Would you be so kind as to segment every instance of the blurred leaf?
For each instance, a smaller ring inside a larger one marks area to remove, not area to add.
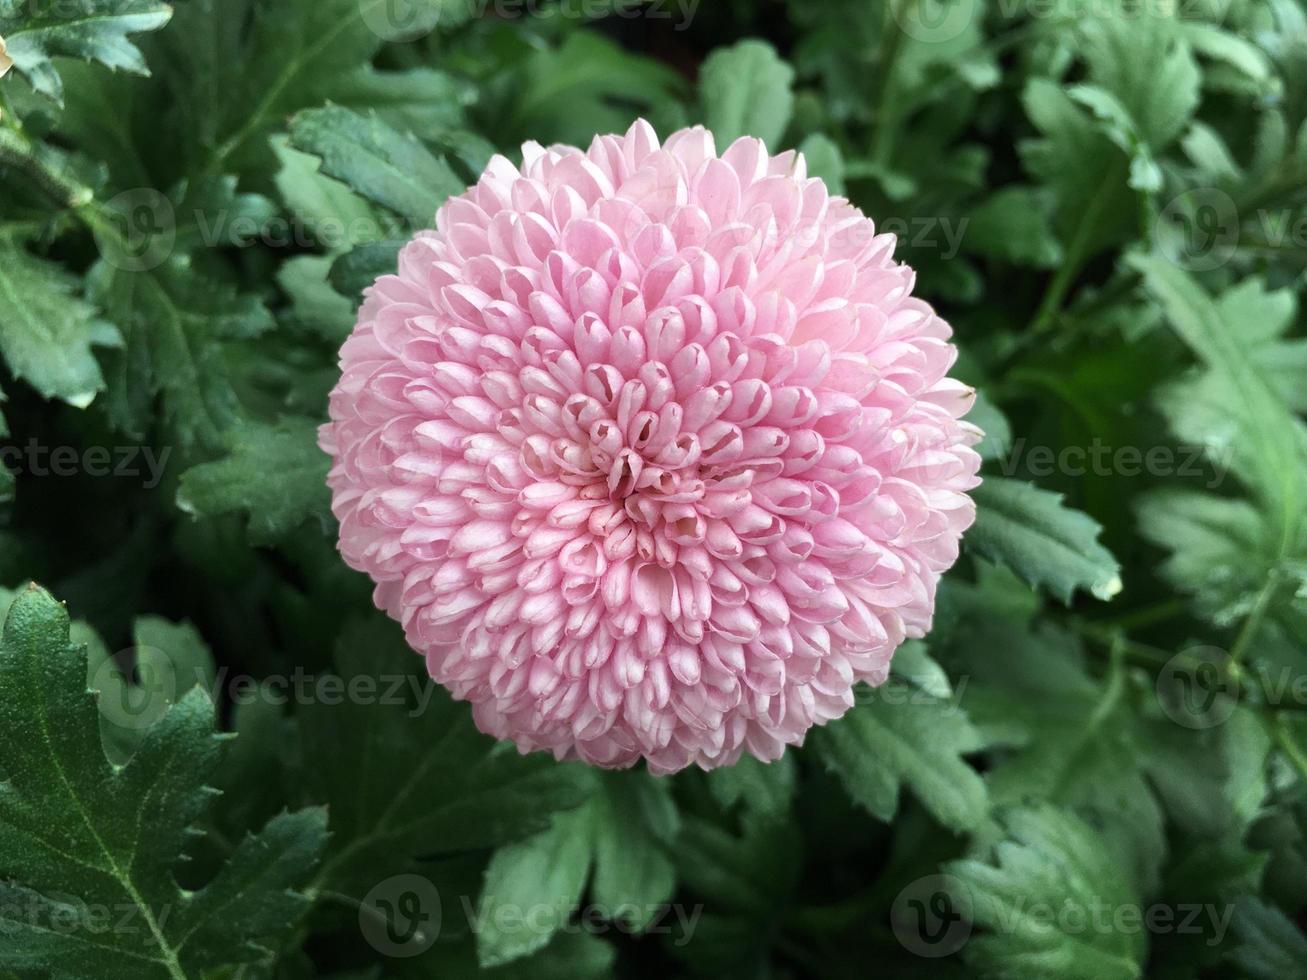
[[[716,138],[719,150],[723,150],[739,137],[752,136],[761,139],[771,152],[778,152],[793,109],[793,69],[781,60],[772,45],[756,40],[744,40],[731,47],[719,49],[705,61],[700,72],[700,96],[706,125]]]
[[[55,264],[34,257],[0,227],[0,300],[6,309],[4,329],[0,329],[0,350],[14,375],[27,381],[46,398],[57,398],[84,409],[106,385],[92,350],[93,346],[117,346],[122,340],[114,326],[96,317],[96,309],[77,296],[78,280]]]
[[[1007,566],[1034,587],[1045,587],[1068,604],[1076,588],[1084,587],[1099,599],[1109,600],[1121,590],[1120,566],[1108,551],[1097,542],[1100,526],[1085,514],[1066,508],[1058,495],[1021,481],[989,477],[972,493],[978,505],[978,518],[966,541],[981,555]]]
[[[1234,965],[1254,980],[1295,980],[1307,976],[1307,939],[1288,917],[1272,906],[1251,897],[1244,897],[1236,904],[1232,924],[1233,931],[1241,944],[1231,953],[1230,958]]]

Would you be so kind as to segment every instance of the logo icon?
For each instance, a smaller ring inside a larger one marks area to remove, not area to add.
[[[892,929],[900,944],[911,953],[927,958],[941,958],[954,954],[966,944],[972,930],[969,914],[969,888],[959,879],[949,874],[936,874],[917,879],[903,889],[892,904],[890,913]]]
[[[954,40],[976,21],[978,12],[976,0],[919,0],[915,4],[891,1],[889,6],[893,19],[901,30],[914,40],[925,43],[944,43]]]
[[[142,731],[150,727],[168,711],[183,691],[174,662],[164,650],[148,646],[139,646],[122,652],[118,657],[107,657],[95,670],[90,680],[90,688],[99,692],[98,705],[101,715],[112,725],[125,731]]]
[[[402,43],[416,40],[432,32],[438,25],[444,0],[358,0],[361,17],[366,26],[385,41]]]
[[[105,203],[113,232],[97,228],[96,237],[101,253],[109,264],[122,271],[135,273],[152,270],[167,260],[174,250],[177,234],[175,211],[169,199],[155,189],[140,188],[123,192]]]
[[[1239,217],[1235,202],[1224,191],[1209,187],[1190,189],[1172,198],[1160,212],[1156,221],[1155,232],[1161,250],[1174,264],[1195,272],[1212,271],[1224,265],[1233,255],[1239,240]]]
[[[409,958],[425,953],[436,941],[440,932],[442,908],[438,890],[428,879],[413,873],[389,878],[372,889],[360,905],[359,920],[362,933],[372,947],[384,955],[393,958]]]
[[[1170,659],[1159,673],[1156,687],[1159,704],[1168,718],[1183,727],[1198,730],[1216,727],[1230,718],[1237,704],[1238,684],[1229,675],[1227,654],[1216,647],[1197,646],[1184,650]]]

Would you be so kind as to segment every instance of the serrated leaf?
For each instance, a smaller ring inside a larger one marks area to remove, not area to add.
[[[399,230],[397,221],[389,218],[389,228],[383,220],[384,214],[340,181],[321,171],[322,161],[317,156],[293,149],[285,138],[277,138],[271,143],[281,166],[274,180],[283,200],[320,246],[330,254],[338,254],[374,240],[385,231],[390,238]]]
[[[482,111],[493,113],[493,132],[499,144],[514,145],[530,139],[546,144],[560,142],[584,146],[597,134],[623,131],[636,115],[648,115],[678,98],[685,87],[682,77],[663,62],[631,53],[596,31],[581,30],[569,32],[558,46],[524,43],[510,57],[510,72],[482,90]],[[504,97],[490,105],[486,100],[502,88]]]
[[[1242,466],[1239,476],[1260,494],[1272,527],[1278,555],[1286,555],[1299,544],[1307,508],[1307,434],[1245,341],[1242,320],[1248,307],[1214,302],[1190,275],[1158,255],[1135,255],[1130,263],[1143,274],[1148,288],[1161,303],[1174,330],[1201,361],[1222,393],[1221,402],[1238,434]],[[1274,317],[1260,317],[1254,322],[1267,323],[1273,333]],[[1266,302],[1256,302],[1251,311],[1267,310]]]
[[[777,152],[793,111],[793,69],[779,57],[774,48],[766,42],[748,39],[727,48],[719,48],[704,63],[700,72],[700,97],[706,126],[711,130],[721,151],[740,136],[753,136],[762,140],[771,152]]]
[[[864,692],[863,701],[841,718],[812,733],[816,753],[841,780],[852,798],[880,820],[890,822],[898,811],[900,787],[906,785],[939,822],[955,831],[974,830],[988,814],[988,795],[984,780],[962,757],[983,747],[980,735],[957,706],[891,680],[885,687]]]
[[[793,753],[787,753],[767,764],[748,754],[732,765],[711,770],[707,776],[710,792],[721,806],[728,809],[740,804],[753,818],[767,820],[782,820],[786,818],[796,789],[796,766]]]
[[[243,841],[216,878],[199,891],[183,892],[172,878],[172,865],[212,795],[204,783],[219,761],[220,742],[213,734],[213,709],[206,694],[194,689],[151,727],[127,766],[112,767],[101,749],[96,701],[86,688],[85,650],[70,643],[68,615],[47,593],[33,586],[12,602],[0,644],[0,766],[7,777],[0,785],[0,915],[11,941],[0,949],[0,967],[49,971],[60,977],[91,976],[137,980],[154,977],[174,980],[223,966],[264,961],[309,906],[292,888],[312,868],[325,842],[325,812],[312,810],[277,818],[258,836]],[[104,915],[134,915],[134,929],[103,929]]]
[[[443,159],[433,154],[416,138],[393,129],[376,115],[364,116],[339,106],[330,106],[301,113],[291,123],[291,140],[295,148],[322,158],[324,173],[342,180],[364,197],[393,211],[408,221],[413,230],[434,226],[435,213],[447,197],[462,192],[467,187]]]
[[[1171,554],[1158,570],[1180,592],[1197,596],[1202,613],[1219,623],[1232,621],[1243,609],[1245,596],[1261,588],[1276,543],[1268,538],[1260,513],[1246,501],[1193,491],[1159,490],[1139,498],[1136,507],[1140,534]],[[1260,556],[1260,561],[1250,561],[1251,556]]]
[[[985,975],[1057,976],[1063,980],[1130,980],[1142,976],[1148,938],[1144,930],[1061,927],[1059,923],[1089,921],[1095,910],[1137,907],[1141,898],[1092,827],[1069,812],[1046,807],[1012,811],[1004,820],[1007,838],[995,847],[992,862],[970,859],[944,865],[947,873],[957,880],[954,898],[968,919],[989,932],[970,938],[963,953],[970,966]],[[1070,909],[1067,919],[1057,917]]]
[[[196,132],[189,142],[205,151],[194,166],[247,171],[273,167],[265,137],[296,111],[321,105],[325,100],[343,101],[356,89],[358,76],[397,28],[410,28],[409,40],[436,26],[453,27],[468,18],[475,6],[468,0],[345,0],[298,0],[254,5],[248,0],[190,0],[178,14],[186,19],[186,30],[169,33],[170,82],[181,91],[187,111],[178,122]]]
[[[1087,515],[1064,507],[1061,496],[1021,481],[988,476],[972,493],[978,507],[977,520],[966,539],[968,545],[983,556],[1008,567],[1033,586],[1047,589],[1068,604],[1076,588],[1085,588],[1100,599],[1109,600],[1121,590],[1120,565],[1098,541],[1100,526]]]
[[[745,822],[738,834],[705,819],[686,815],[673,854],[681,880],[690,891],[709,900],[714,914],[734,913],[758,923],[764,923],[789,901],[800,874],[802,838],[798,827],[790,822],[765,820]]]
[[[29,3],[24,0],[0,0],[0,35],[4,36],[8,56],[19,70],[25,74],[36,91],[62,102],[63,91],[60,76],[51,59],[60,56],[98,62],[112,69],[148,76],[148,70],[141,52],[128,38],[131,34],[158,29],[169,21],[172,11],[168,5],[152,0],[67,0],[61,3]]]
[[[1146,12],[1135,18],[1107,17],[1091,18],[1082,22],[1087,44],[1082,55],[1088,66],[1090,81],[1116,98],[1125,110],[1137,136],[1159,152],[1184,131],[1199,101],[1200,72],[1176,19],[1164,14]]]
[[[1131,197],[1126,182],[1127,158],[1059,84],[1047,78],[1032,78],[1021,95],[1023,106],[1043,138],[1020,143],[1019,148],[1025,169],[1051,191],[1054,204],[1052,222],[1065,249],[1082,261],[1118,242],[1131,231],[1128,202]]]
[[[160,617],[138,617],[133,624],[133,646],[130,663],[119,662],[99,641],[88,645],[88,684],[98,695],[104,751],[113,764],[124,765],[139,746],[153,722],[169,710],[178,699],[197,686],[206,691],[213,691],[216,670],[211,653],[196,629],[190,623],[172,623]]]
[[[4,327],[0,331],[0,350],[14,375],[28,382],[46,398],[57,398],[84,409],[106,385],[92,347],[117,345],[122,341],[114,327],[97,317],[95,308],[76,295],[77,280],[56,264],[37,258],[0,229],[0,301],[4,307]]]
[[[101,260],[88,276],[91,295],[119,326],[126,340],[124,350],[115,356],[109,370],[110,390],[108,399],[111,416],[119,428],[137,436],[144,436],[154,394],[162,395],[164,415],[185,447],[222,447],[225,434],[237,417],[238,402],[224,356],[224,342],[258,336],[272,327],[274,321],[261,301],[195,272],[187,260],[176,258],[148,271],[128,271]]]
[[[178,507],[195,517],[210,518],[237,512],[248,515],[251,539],[264,544],[288,534],[307,520],[316,519],[324,530],[332,526],[326,479],[331,460],[317,447],[317,423],[310,419],[287,417],[274,424],[246,421],[236,424],[229,437],[227,457],[190,468],[182,476],[177,498]]]
[[[1152,792],[1139,760],[1150,735],[1138,725],[1130,702],[1124,665],[1113,659],[1103,680],[1092,676],[1079,638],[1047,623],[1033,630],[991,615],[989,597],[984,597],[946,648],[936,646],[958,682],[958,702],[982,734],[986,745],[997,751],[986,774],[991,800],[996,808],[1038,800],[1070,808],[1092,822],[1105,846],[1110,846],[1141,892],[1155,889],[1166,850],[1164,815]]]
[[[421,672],[421,660],[406,646],[398,626],[373,619],[352,625],[341,635],[336,654],[337,669],[345,685],[371,683],[372,696],[333,703],[316,700],[297,711],[302,739],[333,765],[313,767],[306,773],[315,799],[325,800],[331,808],[332,849],[318,878],[320,886],[360,896],[387,875],[404,870],[414,856],[454,853],[523,839],[546,828],[553,812],[581,806],[595,789],[592,772],[578,764],[560,764],[540,754],[526,756],[477,732],[468,706],[456,703]]]

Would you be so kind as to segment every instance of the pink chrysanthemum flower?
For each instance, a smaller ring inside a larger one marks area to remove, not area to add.
[[[434,679],[471,704],[481,730],[519,745],[616,768],[644,758],[656,773],[733,763],[745,749],[767,761],[852,706],[854,684],[884,682],[895,647],[929,629],[938,577],[957,559],[960,536],[973,520],[979,429],[961,421],[974,392],[945,375],[955,358],[948,325],[912,294],[913,270],[892,260],[895,239],[806,173],[804,159],[791,152],[769,157],[760,140],[741,138],[719,156],[711,134],[700,127],[677,132],[661,147],[649,124],[637,122],[625,136],[596,137],[588,151],[527,143],[520,168],[497,156],[473,189],[442,206],[435,225],[404,246],[397,273],[371,287],[341,356],[343,371],[320,442],[335,461],[329,478],[345,561],[375,579],[377,604],[401,623]]]

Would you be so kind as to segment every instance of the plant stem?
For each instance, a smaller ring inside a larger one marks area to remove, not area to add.
[[[1289,726],[1287,717],[1281,715],[1276,720],[1274,728],[1274,736],[1281,749],[1303,778],[1307,780],[1307,752],[1297,743]]]
[[[93,198],[93,191],[57,172],[41,159],[40,149],[17,130],[0,128],[0,164],[6,164],[28,176],[53,200],[62,207],[77,209],[90,203]]]
[[[1028,331],[1031,336],[1041,335],[1052,326],[1064,303],[1069,290],[1089,256],[1089,248],[1093,233],[1096,231],[1111,190],[1124,176],[1124,161],[1116,160],[1106,171],[1077,224],[1075,233],[1067,248],[1062,264],[1050,282]]]
[[[901,25],[903,17],[908,15],[919,0],[890,0],[890,4],[898,3],[898,14],[891,5],[886,6],[886,32],[877,66],[878,89],[876,93],[877,105],[875,116],[876,133],[873,138],[872,158],[883,167],[891,156],[893,128],[888,124],[893,91],[893,74],[905,31]]]
[[[1271,568],[1267,581],[1257,596],[1253,608],[1244,622],[1230,652],[1230,667],[1238,667],[1246,655],[1264,619],[1278,585],[1278,569]]]

